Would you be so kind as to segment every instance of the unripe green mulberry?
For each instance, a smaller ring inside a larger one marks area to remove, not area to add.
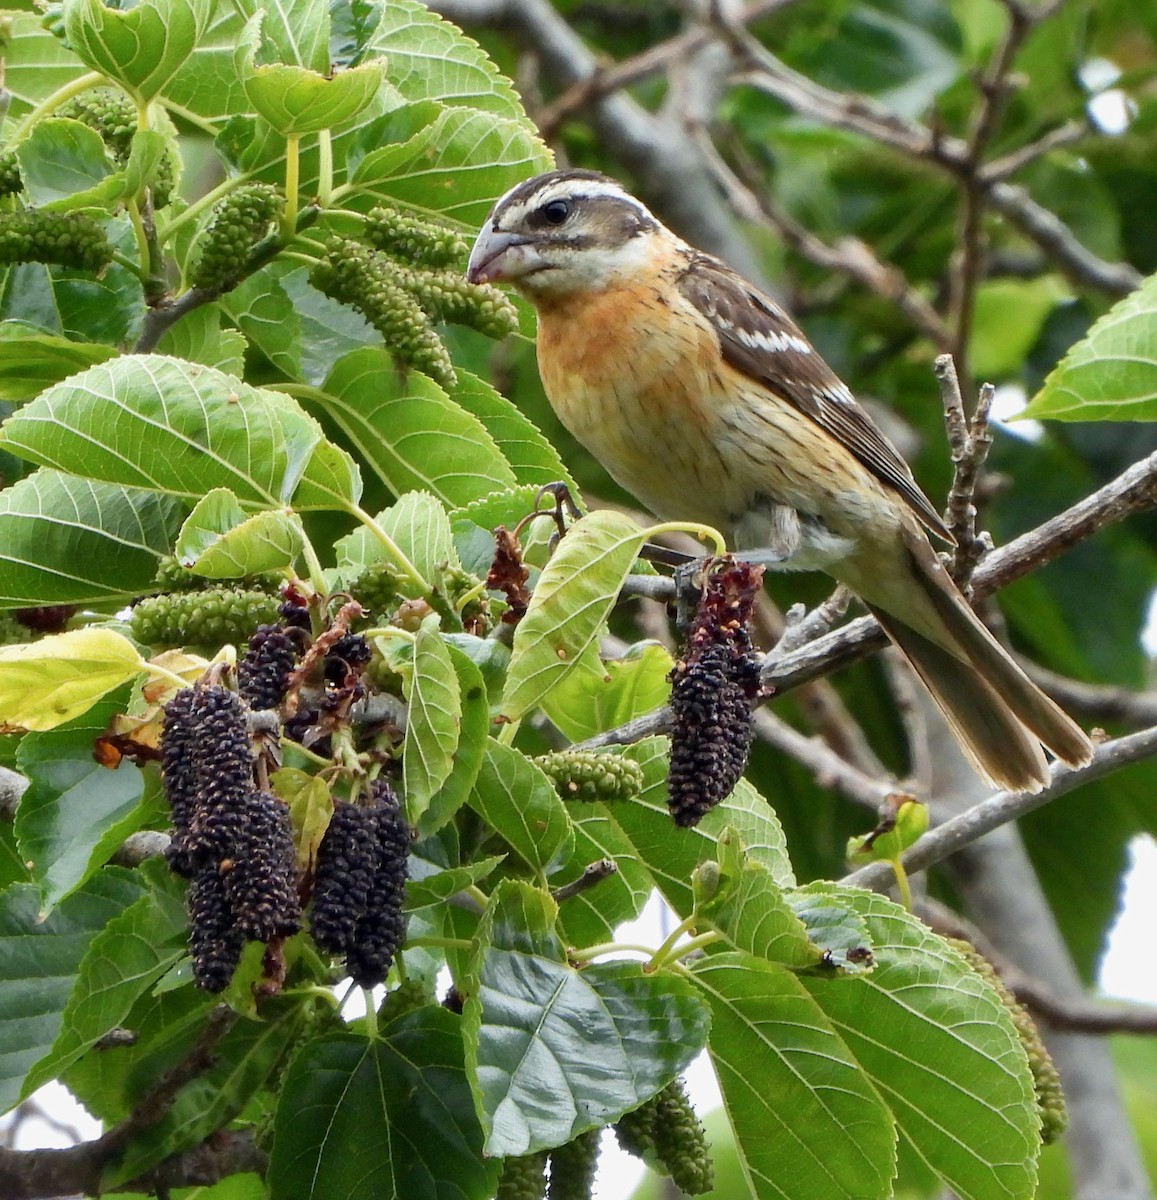
[[[418,979],[411,978],[401,982],[399,986],[388,992],[378,1012],[378,1023],[381,1028],[388,1022],[400,1018],[408,1013],[435,1003],[433,995],[425,983]]]
[[[155,591],[170,592],[218,589],[223,586],[221,582],[195,573],[180,564],[174,555],[164,555],[159,558],[155,578]],[[229,586],[268,592],[272,595],[279,595],[283,576],[274,571],[236,579],[230,582]]]
[[[643,777],[642,767],[634,761],[614,754],[584,751],[566,750],[539,756],[533,760],[553,781],[560,796],[564,799],[611,802],[633,798],[642,791]]]
[[[313,270],[309,279],[313,286],[332,298],[357,310],[381,335],[387,346],[398,361],[421,371],[446,388],[452,387],[457,380],[448,353],[432,327],[426,313],[402,283],[403,269],[386,256],[354,241],[334,238],[325,257]]]
[[[538,1152],[504,1159],[495,1200],[543,1200],[546,1190],[545,1168],[547,1157],[546,1152]]]
[[[988,959],[965,939],[945,938],[947,942],[962,954],[975,971],[991,985],[1008,1011],[1019,1039],[1026,1053],[1033,1078],[1038,1110],[1042,1121],[1041,1142],[1047,1145],[1059,1139],[1067,1125],[1067,1108],[1058,1072],[1029,1012],[1016,998]]]
[[[0,611],[0,646],[26,643],[32,640],[31,632],[20,622],[16,619],[11,611]]]
[[[278,617],[279,597],[254,589],[217,588],[207,590],[146,597],[135,605],[130,616],[130,630],[133,637],[143,645],[168,647],[197,646],[217,648],[226,643],[245,643],[261,624],[273,624]]]
[[[398,574],[386,563],[376,563],[369,566],[351,583],[348,589],[349,593],[371,617],[379,617],[392,613],[400,601],[398,590]]]
[[[0,197],[14,195],[22,190],[23,184],[16,153],[13,148],[0,152]]]
[[[404,270],[401,276],[402,283],[415,297],[432,320],[464,325],[478,330],[491,338],[500,339],[516,331],[518,327],[517,310],[511,300],[497,288],[486,284],[470,284],[461,275],[448,271],[422,271]]]
[[[468,244],[459,233],[445,226],[404,214],[395,209],[379,207],[368,212],[364,229],[364,239],[374,248],[417,265],[438,268],[447,267],[466,256]]]
[[[127,94],[112,88],[96,88],[77,95],[64,103],[56,111],[55,116],[79,121],[98,133],[115,159],[121,164],[128,159],[138,119],[137,106]]]
[[[113,250],[102,228],[91,218],[81,213],[46,212],[35,209],[27,209],[20,212],[0,213],[0,265],[28,262],[36,262],[98,272],[111,263]]]
[[[580,1134],[569,1142],[550,1151],[549,1184],[547,1194],[548,1200],[590,1200],[597,1168],[600,1136],[600,1129],[593,1129]]]
[[[272,230],[281,217],[285,200],[273,186],[265,184],[249,184],[237,188],[215,205],[208,222],[199,239],[199,255],[190,272],[189,280],[193,286],[206,290],[224,292],[236,287],[250,270],[254,250]]]
[[[70,99],[55,112],[57,116],[78,120],[98,133],[119,166],[124,166],[129,159],[133,137],[138,127],[137,105],[124,93],[111,88],[96,88]],[[158,166],[156,176],[151,182],[153,204],[155,208],[165,207],[171,197],[175,185],[177,164],[171,148],[166,153]]]
[[[677,1187],[689,1195],[699,1195],[710,1191],[714,1185],[713,1166],[704,1130],[679,1080],[673,1080],[656,1097],[653,1131],[655,1156],[663,1165]]]

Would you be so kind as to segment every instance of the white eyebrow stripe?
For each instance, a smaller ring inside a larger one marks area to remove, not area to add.
[[[564,178],[545,183],[540,189],[517,205],[508,207],[508,198],[525,185],[520,184],[509,190],[495,205],[492,212],[497,220],[516,224],[521,221],[531,212],[553,199],[562,198],[578,202],[602,199],[612,199],[629,207],[651,222],[655,218],[643,204],[612,181]]]

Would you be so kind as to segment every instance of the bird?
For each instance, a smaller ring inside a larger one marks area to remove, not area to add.
[[[1073,768],[1090,762],[1094,747],[1085,732],[1034,684],[974,612],[946,569],[931,539],[951,544],[954,536],[915,480],[907,463],[781,305],[718,259],[679,238],[615,180],[596,171],[557,168],[519,183],[496,200],[475,241],[465,270],[469,283],[509,284],[537,310],[537,363],[547,397],[562,423],[614,478],[660,520],[705,523],[726,533],[735,551],[781,570],[821,570],[858,595],[923,682],[972,766],[989,785],[1010,792],[1040,792],[1051,780],[1045,750]]]

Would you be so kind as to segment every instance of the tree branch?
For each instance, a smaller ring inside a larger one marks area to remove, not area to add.
[[[1095,781],[1124,767],[1157,754],[1157,726],[1104,743],[1097,747],[1093,759],[1087,766],[1075,770],[1060,764],[1053,764],[1051,784],[1037,794],[1015,794],[999,792],[928,832],[902,856],[903,867],[910,874],[934,865],[993,830],[1045,805],[1085,783]],[[844,876],[841,883],[883,891],[895,881],[891,866],[884,863],[873,863]]]

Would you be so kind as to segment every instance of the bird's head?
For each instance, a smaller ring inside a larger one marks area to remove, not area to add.
[[[496,202],[471,251],[466,276],[473,283],[508,282],[532,301],[580,291],[605,289],[620,279],[630,278],[647,256],[647,242],[663,228],[646,208],[612,179],[593,171],[566,169],[541,174],[514,187]]]

